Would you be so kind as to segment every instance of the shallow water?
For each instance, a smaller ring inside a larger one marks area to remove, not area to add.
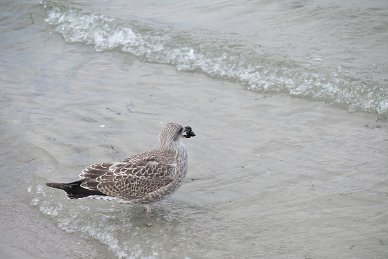
[[[204,3],[181,4],[171,1],[164,6],[147,2],[96,2],[37,2],[9,1],[1,4],[1,73],[0,162],[4,180],[0,184],[3,198],[1,220],[1,255],[38,258],[69,257],[188,258],[385,258],[388,254],[387,174],[388,132],[386,119],[374,113],[384,114],[385,90],[381,72],[359,73],[368,65],[362,57],[352,56],[356,61],[348,60],[349,75],[329,78],[330,84],[337,90],[350,74],[357,76],[356,80],[377,82],[378,88],[368,85],[363,89],[354,90],[352,85],[344,91],[350,103],[338,101],[342,106],[352,106],[372,113],[350,113],[343,109],[319,102],[309,101],[320,97],[310,92],[302,99],[289,97],[293,85],[287,90],[278,84],[279,80],[310,76],[314,86],[323,79],[310,73],[317,70],[330,74],[332,64],[306,66],[306,53],[296,46],[297,53],[291,54],[284,50],[286,42],[276,42],[270,46],[270,37],[263,39],[261,50],[254,49],[255,35],[241,46],[230,47],[240,39],[249,39],[251,28],[247,27],[238,34],[230,19],[220,25],[221,16],[233,17],[243,24],[251,24],[247,15],[236,15],[242,12],[261,13],[263,9],[229,2],[220,2],[206,8]],[[198,137],[186,140],[189,153],[189,171],[187,181],[172,197],[154,205],[152,213],[147,214],[141,206],[92,199],[68,200],[62,192],[44,187],[46,181],[73,181],[84,167],[94,162],[115,161],[156,146],[159,129],[169,120],[192,126]],[[262,60],[271,62],[260,63],[268,72],[259,83],[268,84],[269,90],[260,90],[238,77],[247,66],[257,66]],[[288,5],[295,10],[315,7],[320,10],[336,4],[327,2],[322,7],[303,2],[261,2],[267,11],[278,12]],[[184,51],[173,58],[168,55],[185,48],[201,49],[204,56],[212,55],[204,70],[202,60],[188,57]],[[124,28],[132,31],[136,40],[143,38],[143,45],[136,41],[126,46],[116,33]],[[367,6],[339,7],[385,13],[384,3],[376,1]],[[212,59],[227,49],[225,63]],[[384,35],[374,34],[372,44],[378,44]],[[201,20],[191,18],[199,13],[203,15]],[[169,48],[159,49],[156,41]],[[381,46],[375,53],[386,54]],[[306,47],[307,51],[312,45],[295,42]],[[383,22],[373,14],[376,24]],[[328,103],[338,102],[325,96]],[[241,84],[254,91],[246,91]],[[353,95],[359,90],[363,95]]]
[[[329,1],[309,2],[305,1],[217,2],[211,6],[206,2],[189,3],[172,1],[168,3],[138,2],[117,1],[108,5],[105,1],[101,3],[95,2],[89,7],[90,2],[82,2],[79,8],[44,0],[43,5],[47,13],[46,22],[54,26],[54,30],[63,36],[65,42],[92,45],[98,51],[118,49],[125,55],[130,54],[148,62],[174,65],[178,71],[193,71],[203,73],[209,76],[237,82],[252,90],[262,92],[279,92],[301,97],[321,100],[345,107],[352,111],[357,110],[386,114],[388,107],[387,67],[388,49],[385,44],[388,40],[388,5],[381,1],[373,1],[366,5],[361,3],[337,4]]]

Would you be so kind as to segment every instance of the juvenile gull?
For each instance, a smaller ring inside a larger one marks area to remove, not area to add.
[[[127,201],[139,203],[150,203],[162,199],[171,194],[181,185],[185,178],[187,172],[188,158],[186,148],[182,141],[182,137],[189,138],[195,136],[190,126],[184,127],[175,123],[168,123],[162,130],[159,136],[159,148],[151,151],[134,155],[120,162],[94,164],[84,169],[80,175],[81,180],[69,183],[46,183],[47,186],[64,190],[70,199],[81,198],[93,195],[99,195],[117,197]]]

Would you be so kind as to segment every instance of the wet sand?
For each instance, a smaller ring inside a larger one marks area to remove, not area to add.
[[[2,195],[7,200],[3,200],[0,205],[2,210],[0,219],[2,223],[0,228],[2,233],[0,240],[0,257],[3,258],[98,258],[98,251],[103,251],[106,253],[105,249],[99,249],[96,241],[92,240],[84,240],[78,236],[67,234],[57,227],[56,224],[33,208],[26,202],[21,202],[16,200],[11,197]]]
[[[0,184],[0,190],[2,198],[0,202],[1,211],[0,216],[0,258],[99,258],[99,254],[102,252],[108,256],[114,256],[98,245],[98,241],[81,238],[80,236],[69,234],[58,228],[57,223],[41,213],[41,212],[31,205],[31,196],[28,192],[28,188],[31,184],[34,176],[39,173],[38,168],[43,168],[46,166],[45,157],[40,154],[38,148],[31,144],[25,136],[27,132],[21,125],[22,122],[14,119],[5,121],[3,116],[8,114],[3,112],[0,121],[0,141],[1,145],[0,154],[0,162],[3,179]],[[15,113],[9,113],[12,117]],[[28,104],[25,108],[29,110]]]

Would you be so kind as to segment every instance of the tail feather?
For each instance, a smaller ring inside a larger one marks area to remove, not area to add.
[[[65,191],[70,199],[75,199],[82,198],[93,195],[101,195],[105,196],[106,195],[97,190],[90,190],[82,187],[81,184],[82,184],[84,180],[79,180],[74,182],[68,183],[46,183],[47,186],[54,188],[60,189]]]

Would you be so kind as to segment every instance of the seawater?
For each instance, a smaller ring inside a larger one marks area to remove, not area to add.
[[[62,35],[66,42],[90,45],[97,51],[119,50],[125,55],[132,55],[147,62],[175,65],[177,70],[203,73],[211,77],[237,82],[248,89],[264,93],[284,93],[294,96],[315,100],[320,100],[346,108],[350,111],[363,111],[386,115],[388,110],[387,61],[383,57],[388,57],[388,48],[382,43],[388,41],[387,21],[388,7],[383,4],[367,6],[337,6],[333,3],[327,2],[320,4],[316,2],[310,3],[303,1],[279,1],[271,5],[263,0],[254,6],[242,3],[238,4],[227,3],[238,9],[234,15],[248,17],[234,27],[247,25],[252,31],[241,28],[240,33],[226,33],[208,30],[187,30],[183,27],[161,24],[154,21],[130,16],[124,19],[89,11],[69,5],[44,0],[41,5],[47,13],[46,22],[52,26],[52,30]],[[290,38],[296,40],[287,46],[283,46],[291,39],[286,40],[282,39],[283,35],[275,35],[272,40],[273,44],[266,49],[262,44],[267,44],[269,31],[267,27],[261,31],[263,24],[256,28],[251,24],[266,23],[271,15],[281,23],[277,26],[270,24],[274,29],[283,31],[283,27],[289,29]],[[138,6],[127,5],[129,13]],[[224,7],[213,4],[222,12]],[[338,26],[338,35],[333,30],[334,26]],[[366,56],[376,57],[376,60],[369,60]],[[262,15],[262,7],[269,12]],[[316,39],[323,39],[314,47]],[[211,10],[211,6],[203,4],[202,8],[206,7]],[[225,18],[225,24],[231,22]],[[222,22],[217,27],[222,29]],[[280,45],[277,40],[285,42]],[[295,42],[306,45],[299,46]],[[284,20],[278,19],[284,15]],[[344,14],[346,19],[340,19]],[[306,28],[306,23],[312,25]],[[370,46],[365,46],[367,40]],[[168,12],[167,6],[163,11]],[[330,44],[324,41],[331,40]],[[306,53],[302,54],[304,47]]]
[[[387,114],[386,70],[387,66],[387,7],[384,1],[336,2],[332,1],[159,1],[1,1],[0,6],[0,57],[1,109],[0,160],[3,179],[0,191],[10,210],[20,202],[40,213],[36,224],[44,220],[70,234],[63,237],[73,240],[79,237],[103,251],[97,258],[106,257],[110,250],[117,258],[334,258],[386,258],[387,230],[387,125],[383,119]],[[90,163],[115,161],[156,146],[161,121],[173,120],[190,123],[198,136],[187,142],[189,153],[189,170],[187,182],[170,198],[154,205],[152,214],[147,214],[142,206],[95,200],[68,200],[63,192],[46,188],[45,181],[75,181],[79,172]],[[16,218],[19,237],[8,247],[21,247],[28,251],[37,250],[36,258],[51,245],[59,244],[63,251],[73,250],[74,244],[57,238],[43,247],[40,241],[53,237],[48,230],[30,224],[30,214],[21,207]],[[8,242],[14,231],[4,223],[3,241]],[[1,222],[9,222],[9,214],[0,214]],[[335,105],[358,113],[350,113],[323,103]],[[75,253],[83,255],[81,246]],[[36,237],[35,243],[26,237]]]

